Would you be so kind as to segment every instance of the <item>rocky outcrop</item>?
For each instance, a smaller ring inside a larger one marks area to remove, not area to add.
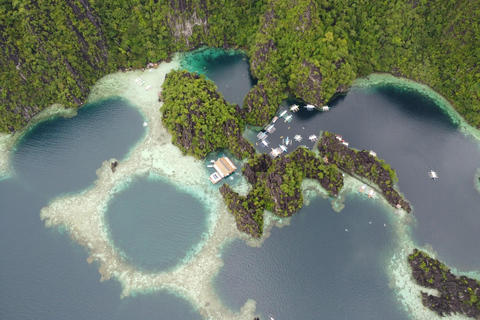
[[[245,121],[250,124],[256,126],[262,126],[268,123],[272,119],[275,114],[281,99],[285,96],[285,93],[280,91],[281,87],[279,86],[277,78],[268,76],[266,81],[260,82],[249,91],[244,101],[243,109],[245,116]],[[267,94],[267,90],[276,93],[274,94]]]
[[[378,186],[388,202],[393,206],[411,212],[410,204],[396,191],[394,186],[397,181],[396,172],[384,161],[370,154],[369,151],[356,151],[346,146],[342,140],[332,133],[324,132],[318,147],[321,155],[326,158],[328,162],[336,164],[339,168],[350,174],[359,176],[367,179],[374,183]]]
[[[410,266],[412,269],[412,275],[416,282],[420,285],[427,288],[437,289],[441,296],[435,296],[422,292],[422,304],[441,316],[449,315],[453,313],[457,313],[464,314],[470,317],[480,319],[480,281],[462,276],[458,278],[442,263],[437,260],[430,257],[425,253],[414,248],[414,253],[408,256]]]
[[[253,49],[253,54],[250,60],[250,66],[251,72],[253,76],[259,78],[259,74],[256,73],[257,69],[266,64],[272,52],[276,51],[277,49],[271,34],[276,25],[275,18],[275,9],[272,7],[271,9],[266,11],[261,21],[260,30],[261,38],[257,39],[257,40]]]
[[[228,184],[224,184],[219,189],[226,202],[229,209],[235,217],[237,228],[238,230],[258,239],[260,238],[263,232],[263,216],[264,206],[258,202],[255,198],[254,192],[251,191],[245,198],[232,190]]]

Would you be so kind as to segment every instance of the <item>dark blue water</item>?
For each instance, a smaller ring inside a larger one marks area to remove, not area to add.
[[[238,51],[209,48],[203,48],[184,54],[181,64],[181,67],[191,72],[197,72],[204,75],[209,79],[215,82],[219,90],[227,101],[242,106],[244,98],[248,92],[257,82],[250,76],[248,59],[246,55]]]
[[[272,314],[277,319],[405,319],[405,315],[397,307],[394,293],[388,287],[388,280],[382,259],[394,246],[391,237],[392,231],[386,212],[367,199],[361,200],[355,196],[348,199],[347,206],[340,214],[333,211],[328,201],[318,198],[295,215],[290,226],[280,229],[274,228],[271,235],[260,248],[250,248],[240,241],[235,241],[224,250],[225,265],[216,279],[217,292],[228,306],[237,310],[250,298],[257,300],[257,311],[265,316]]]
[[[179,190],[166,182],[143,178],[136,180],[125,190],[120,193],[109,203],[106,218],[115,246],[123,252],[131,263],[145,270],[159,271],[171,268],[187,257],[187,253],[202,239],[203,231],[207,230],[206,222],[207,220],[206,209],[202,203],[187,193]]]
[[[202,319],[187,302],[167,293],[163,293],[120,299],[121,287],[117,281],[100,282],[98,266],[87,264],[87,253],[84,248],[71,242],[68,236],[57,229],[47,229],[39,217],[40,210],[54,197],[64,193],[77,191],[92,185],[96,178],[95,171],[104,161],[114,157],[121,160],[144,134],[143,119],[136,109],[119,99],[113,99],[86,106],[79,110],[78,116],[70,119],[60,118],[43,122],[34,127],[18,145],[12,162],[16,175],[0,182],[0,319],[158,319],[160,315],[173,319]]]

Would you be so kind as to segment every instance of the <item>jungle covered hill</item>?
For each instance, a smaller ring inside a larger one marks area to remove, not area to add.
[[[480,1],[412,0],[382,1],[360,0],[225,0],[221,1],[201,0],[137,0],[95,1],[91,0],[17,1],[0,0],[0,131],[11,132],[20,129],[36,113],[53,103],[60,103],[70,107],[78,106],[85,102],[91,86],[102,76],[120,69],[144,67],[147,63],[168,59],[171,53],[195,48],[204,45],[228,48],[243,48],[248,52],[252,73],[259,81],[246,98],[244,109],[247,122],[264,121],[275,112],[279,102],[287,95],[298,97],[315,104],[327,102],[335,93],[346,91],[354,79],[375,72],[387,72],[428,84],[451,101],[460,114],[473,126],[480,127]]]

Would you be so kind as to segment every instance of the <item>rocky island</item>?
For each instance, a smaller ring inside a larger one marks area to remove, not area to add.
[[[236,219],[238,229],[256,238],[260,238],[263,231],[263,213],[265,209],[269,210],[279,217],[290,217],[303,206],[303,196],[301,190],[301,183],[304,178],[316,179],[332,196],[337,196],[343,185],[343,176],[335,165],[325,163],[312,152],[305,148],[299,147],[289,155],[273,159],[266,154],[256,155],[245,165],[242,173],[253,187],[245,197],[235,192],[225,183],[220,189],[229,208],[234,215]]]
[[[320,153],[327,161],[335,164],[344,171],[352,175],[364,178],[374,183],[379,187],[386,199],[392,206],[406,210],[407,212],[411,212],[410,204],[396,191],[394,186],[398,179],[395,172],[384,160],[380,159],[367,150],[357,151],[350,148],[343,142],[340,136],[328,132],[324,132],[318,146]]]
[[[171,71],[165,78],[162,95],[164,103],[160,111],[163,113],[162,122],[172,135],[172,143],[179,147],[185,154],[189,154],[201,159],[210,152],[220,148],[228,148],[239,159],[254,155],[254,147],[242,137],[245,123],[242,118],[242,111],[238,105],[230,105],[217,90],[216,86],[212,81],[206,80],[204,76],[186,71]]]
[[[422,291],[422,304],[441,316],[449,315],[453,313],[460,313],[476,319],[480,318],[480,281],[469,278],[465,276],[457,277],[451,273],[449,268],[437,260],[432,258],[424,252],[415,249],[413,253],[408,257],[412,272],[413,277],[419,285],[428,288],[437,289],[441,296],[435,296]]]

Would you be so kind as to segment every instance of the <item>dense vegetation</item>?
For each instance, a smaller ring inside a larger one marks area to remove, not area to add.
[[[416,249],[408,258],[412,271],[413,277],[419,285],[428,288],[433,288],[439,290],[440,296],[435,296],[422,292],[422,301],[425,306],[442,316],[454,313],[464,314],[470,317],[478,319],[480,316],[480,281],[469,278],[465,276],[457,277],[451,273],[449,269],[442,263],[423,252]]]
[[[246,48],[251,58],[251,70],[259,82],[246,101],[250,113],[246,115],[247,121],[256,124],[266,121],[287,93],[318,105],[329,100],[334,93],[346,90],[355,78],[375,71],[388,72],[426,83],[449,99],[463,116],[474,126],[480,126],[480,26],[480,1],[410,0],[381,1],[359,0],[240,0],[215,1],[207,0],[129,0],[107,1],[77,0],[34,1],[24,0],[0,0],[0,131],[12,131],[20,128],[37,112],[54,101],[73,107],[84,102],[93,83],[106,73],[129,67],[139,68],[150,62],[166,59],[172,52],[190,49],[200,45]]]
[[[163,115],[161,120],[172,135],[172,143],[178,146],[185,154],[189,154],[199,158],[204,158],[208,153],[221,148],[228,148],[238,158],[248,157],[255,153],[253,146],[243,138],[242,133],[244,129],[240,107],[229,104],[225,100],[213,82],[205,79],[204,75],[199,75],[185,71],[172,71],[166,77],[163,87],[162,96],[164,103],[161,109]]]
[[[220,190],[236,219],[238,229],[257,238],[261,237],[263,230],[263,215],[265,208],[280,217],[290,217],[303,206],[303,198],[301,190],[301,183],[304,178],[316,179],[331,195],[336,196],[343,186],[343,177],[335,165],[326,164],[311,151],[301,147],[290,154],[273,160],[266,154],[256,155],[246,163],[242,172],[252,187],[248,194],[244,197],[233,191],[228,185],[224,184]]]
[[[387,200],[391,205],[404,209],[410,213],[411,208],[408,202],[403,199],[395,189],[394,186],[398,179],[394,170],[382,159],[370,154],[370,152],[365,150],[359,151],[354,150],[344,145],[340,137],[326,131],[322,133],[322,137],[318,146],[321,155],[330,163],[334,163],[345,172],[365,178],[376,184],[380,189]]]

